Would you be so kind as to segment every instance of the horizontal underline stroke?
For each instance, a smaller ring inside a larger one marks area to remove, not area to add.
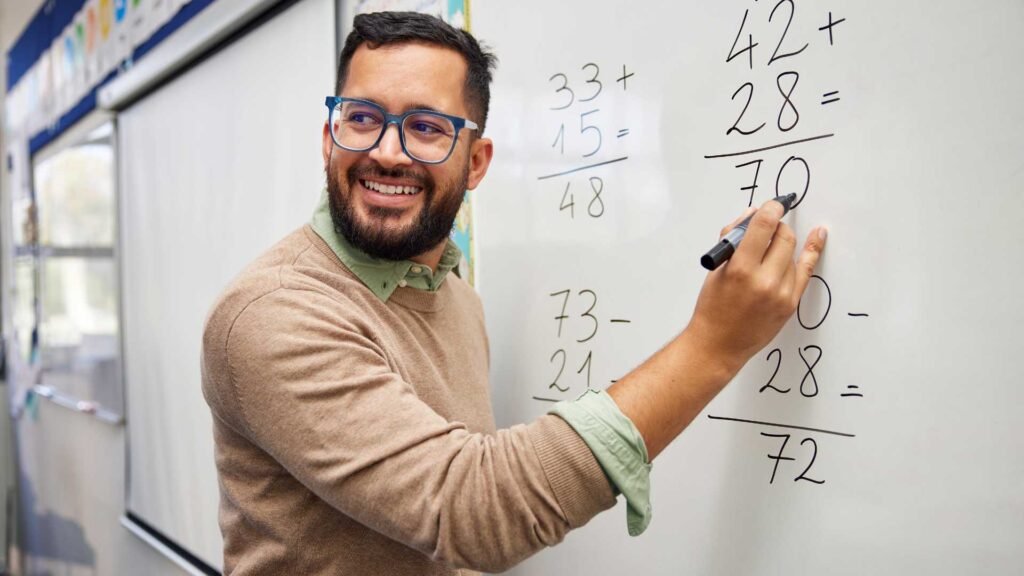
[[[835,133],[830,133],[817,136],[790,141],[764,147],[750,150],[728,153],[705,155],[704,158],[709,159],[730,157],[739,156],[765,151],[792,145],[823,139],[833,137]]]
[[[847,433],[815,428],[800,426],[759,421],[735,418],[708,415],[709,419],[721,420],[739,422],[760,425],[777,427],[795,429],[817,432],[846,437],[855,437],[855,435]]]
[[[561,172],[538,177],[537,179],[540,180],[548,179],[597,167],[622,161],[627,160],[629,156],[624,156],[622,157],[575,168]]]

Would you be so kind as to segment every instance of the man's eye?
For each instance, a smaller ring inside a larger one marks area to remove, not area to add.
[[[349,122],[357,124],[371,124],[379,122],[376,117],[370,114],[366,113],[361,113],[358,112],[350,114],[349,118]]]
[[[411,125],[412,130],[423,135],[435,135],[444,133],[444,129],[442,127],[426,122],[414,122]]]
[[[431,124],[427,124],[426,122],[418,122],[415,124],[413,124],[413,129],[418,132],[422,132],[426,134],[432,134],[441,131],[438,127]]]

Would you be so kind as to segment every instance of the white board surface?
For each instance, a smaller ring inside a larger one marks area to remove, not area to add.
[[[610,385],[685,327],[705,273],[697,261],[752,198],[759,204],[777,192],[800,192],[803,201],[787,219],[801,238],[816,224],[829,226],[830,242],[800,312],[655,463],[653,477],[654,522],[641,538],[627,537],[623,504],[511,572],[515,574],[1012,574],[1024,566],[1024,368],[1018,360],[1024,309],[1020,296],[1024,160],[1024,81],[1019,77],[1024,4],[1011,0],[971,3],[940,1],[856,2],[758,1],[608,3],[481,1],[472,3],[472,30],[500,56],[487,132],[495,140],[495,160],[478,194],[479,278],[491,337],[493,394],[500,427],[532,419],[556,401]]]
[[[222,565],[222,543],[217,521],[219,497],[214,459],[211,416],[201,392],[199,360],[204,319],[221,291],[251,260],[310,218],[324,181],[320,151],[321,131],[326,115],[323,98],[334,91],[334,1],[302,0],[119,115],[121,166],[125,346],[124,350],[129,432],[129,510],[211,566]]]

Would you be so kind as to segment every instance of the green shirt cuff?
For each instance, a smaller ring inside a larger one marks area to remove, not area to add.
[[[559,402],[548,412],[560,417],[570,425],[588,446],[615,488],[624,495],[627,503],[627,527],[630,536],[636,536],[644,532],[651,521],[652,511],[650,500],[650,474],[651,466],[643,439],[634,425],[622,412],[606,392],[590,389],[573,402]]]

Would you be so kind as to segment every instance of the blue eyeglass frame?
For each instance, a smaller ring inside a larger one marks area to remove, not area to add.
[[[389,124],[395,124],[398,130],[402,150],[408,157],[420,163],[434,165],[446,162],[450,157],[458,141],[458,136],[463,128],[477,130],[479,125],[468,119],[431,110],[417,109],[408,111],[402,114],[390,114],[379,104],[366,100],[335,96],[326,96],[325,103],[329,110],[328,119],[328,126],[332,123],[334,111],[344,102],[353,102],[372,107],[380,111],[384,119],[383,124],[377,139],[373,144],[365,148],[351,148],[342,145],[336,140],[333,129],[330,130],[333,143],[340,148],[354,152],[366,152],[378,147],[386,132]],[[416,114],[428,114],[442,117],[452,122],[455,131],[451,146],[447,154],[441,160],[433,161],[422,160],[409,152],[406,146],[404,127],[405,118]]]

